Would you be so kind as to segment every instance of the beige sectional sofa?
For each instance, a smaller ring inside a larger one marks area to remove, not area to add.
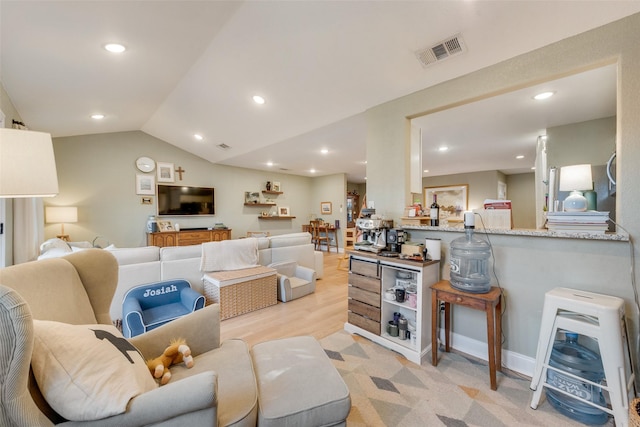
[[[76,331],[108,327],[112,329],[109,309],[118,281],[118,270],[122,268],[108,250],[89,249],[62,257],[21,264],[0,270],[0,328],[3,332],[0,348],[0,375],[3,391],[0,395],[0,426],[15,426],[91,425],[100,426],[264,426],[344,426],[351,406],[348,388],[317,341],[311,337],[296,337],[262,343],[250,350],[242,340],[220,341],[219,305],[214,304],[129,340],[136,348],[144,359],[159,356],[172,338],[184,337],[191,348],[195,366],[189,370],[179,365],[172,368],[172,379],[166,386],[154,387],[130,398],[123,411],[103,418],[90,417],[78,422],[69,422],[59,416],[43,399],[44,390],[34,380],[29,368],[35,353],[34,341],[38,340],[35,319],[65,323]],[[70,351],[78,339],[69,335],[63,355],[85,353],[94,350],[103,353],[102,344],[85,345]],[[136,254],[138,262],[138,271],[163,261],[145,258],[155,249],[141,248]],[[105,384],[119,386],[125,379],[125,373],[118,371],[107,377]],[[70,369],[69,383],[77,384],[76,369]],[[92,368],[90,356],[81,363],[82,370]],[[101,372],[106,365],[96,362],[97,371]],[[113,344],[122,352],[125,339],[121,338],[123,344]],[[122,358],[121,354],[115,354],[109,363]],[[149,374],[142,358],[142,369]]]
[[[118,285],[111,305],[110,314],[115,324],[119,326],[122,316],[122,300],[127,291],[133,287],[142,284],[171,279],[185,279],[189,281],[193,289],[204,294],[202,277],[203,273],[200,269],[202,248],[200,244],[191,246],[160,247],[152,246],[133,248],[107,248],[117,259],[119,267]],[[260,265],[266,266],[291,261],[295,261],[300,266],[314,270],[316,280],[323,277],[323,253],[315,250],[309,233],[303,232],[257,238],[258,242],[258,260]]]

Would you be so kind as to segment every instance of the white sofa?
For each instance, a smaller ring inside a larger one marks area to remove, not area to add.
[[[196,291],[204,294],[202,278],[203,274],[200,270],[202,245],[189,246],[159,247],[151,246],[132,248],[106,248],[116,257],[119,267],[119,275],[117,288],[111,304],[110,315],[115,324],[119,326],[122,318],[122,300],[127,291],[133,287],[142,284],[171,279],[187,279]],[[316,274],[316,280],[323,277],[323,253],[315,250],[309,233],[303,232],[257,238],[258,242],[258,254],[259,264],[266,266],[287,261],[295,261],[299,265],[314,270]]]

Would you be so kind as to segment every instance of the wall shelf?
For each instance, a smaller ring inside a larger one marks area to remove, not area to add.
[[[283,192],[278,191],[262,190],[263,195],[264,194],[268,194],[277,195],[283,194]]]
[[[276,206],[276,204],[274,203],[244,203],[245,206],[252,206],[263,207],[267,207]]]
[[[293,216],[271,216],[273,217],[267,216],[268,217],[259,216],[258,219],[263,220],[287,220],[294,219],[297,217]]]

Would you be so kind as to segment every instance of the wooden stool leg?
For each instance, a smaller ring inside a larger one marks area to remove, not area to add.
[[[497,390],[496,375],[495,337],[495,325],[494,308],[492,304],[487,304],[486,309],[487,326],[488,352],[490,375],[491,390]]]
[[[450,336],[451,326],[450,313],[451,307],[450,303],[446,302],[444,303],[445,311],[444,309],[445,325],[445,350],[446,352],[450,352]]]
[[[502,303],[501,305],[502,297],[501,295],[495,308],[495,319],[496,341],[495,345],[496,351],[496,371],[502,371],[502,347],[501,343],[502,339],[502,331],[501,324],[502,320],[501,311]]]
[[[438,344],[437,340],[438,320],[438,309],[437,311],[438,303],[437,296],[435,291],[432,291],[432,343],[432,365],[436,367],[438,362],[437,358]]]

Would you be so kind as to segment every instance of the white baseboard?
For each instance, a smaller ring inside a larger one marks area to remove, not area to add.
[[[472,356],[482,360],[488,361],[488,354],[487,343],[480,341],[458,334],[454,332],[451,336],[450,344],[453,349]],[[507,350],[502,349],[502,365],[508,369],[523,375],[530,377],[532,376],[535,368],[535,358],[527,356]],[[439,339],[444,344],[444,330],[440,328]]]

